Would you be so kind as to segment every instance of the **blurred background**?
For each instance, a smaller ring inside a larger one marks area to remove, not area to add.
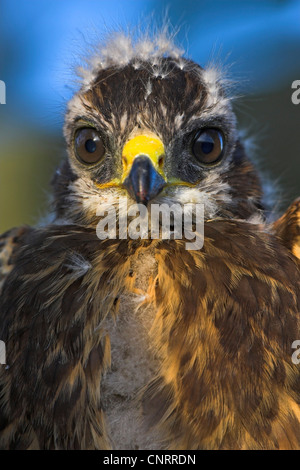
[[[52,173],[64,153],[62,127],[65,105],[75,89],[73,67],[88,44],[97,41],[108,30],[123,27],[130,29],[145,18],[148,25],[153,21],[160,24],[166,13],[174,27],[181,26],[177,40],[187,50],[187,56],[204,66],[212,59],[227,65],[230,76],[236,81],[239,98],[235,105],[241,129],[245,130],[246,137],[253,138],[253,158],[279,188],[277,200],[283,210],[300,192],[300,105],[291,104],[292,82],[300,78],[300,0],[67,0],[0,0],[0,79],[6,83],[6,104],[0,104],[0,232],[19,224],[34,224],[45,215]]]

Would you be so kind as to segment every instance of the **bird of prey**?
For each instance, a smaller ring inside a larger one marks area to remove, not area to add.
[[[44,225],[17,227],[2,235],[0,242],[0,338],[6,346],[6,365],[0,365],[0,449],[300,449],[300,367],[292,359],[294,341],[299,340],[300,282],[300,200],[296,200],[278,220],[269,221],[265,206],[262,179],[246,153],[238,131],[228,83],[216,66],[201,67],[188,58],[164,31],[152,38],[133,39],[118,32],[100,46],[80,70],[81,86],[67,105],[64,132],[68,154],[53,177],[53,218]],[[98,237],[99,213],[108,214],[115,208],[116,222],[120,222],[137,203],[148,210],[155,204],[180,207],[190,204],[204,205],[204,243],[201,249],[186,249],[186,237],[121,236],[119,227],[115,236]]]

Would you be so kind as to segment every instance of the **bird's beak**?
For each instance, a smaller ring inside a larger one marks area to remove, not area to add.
[[[149,201],[155,197],[163,188],[166,184],[166,178],[163,171],[163,165],[165,152],[163,144],[159,138],[153,136],[143,135],[138,135],[129,140],[124,146],[122,155],[123,163],[123,170],[122,181],[123,185],[128,191],[131,196],[139,203],[147,205]]]

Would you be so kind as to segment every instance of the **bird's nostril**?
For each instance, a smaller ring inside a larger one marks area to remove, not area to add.
[[[123,156],[122,158],[124,169],[126,169],[128,165],[128,163],[127,158]]]
[[[164,155],[161,155],[158,160],[158,165],[160,169],[162,169],[164,164]]]

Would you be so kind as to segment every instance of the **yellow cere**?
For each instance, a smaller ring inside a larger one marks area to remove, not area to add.
[[[165,151],[163,143],[158,137],[151,135],[137,135],[126,142],[124,146],[122,154],[123,168],[123,173],[121,179],[116,178],[107,183],[97,184],[97,188],[103,189],[121,186],[124,181],[130,172],[134,159],[140,155],[145,155],[150,158],[154,167],[159,174],[166,180],[166,177],[163,170],[163,162],[165,155]],[[167,186],[176,186],[180,185],[194,187],[195,185],[173,177],[167,180]]]
[[[124,181],[128,175],[132,166],[133,161],[136,157],[140,155],[144,155],[148,156],[151,160],[156,170],[165,178],[161,163],[163,162],[164,154],[164,146],[160,139],[152,136],[144,135],[139,135],[129,140],[124,146],[122,155],[123,161],[123,166],[124,170],[123,172],[122,181]]]

